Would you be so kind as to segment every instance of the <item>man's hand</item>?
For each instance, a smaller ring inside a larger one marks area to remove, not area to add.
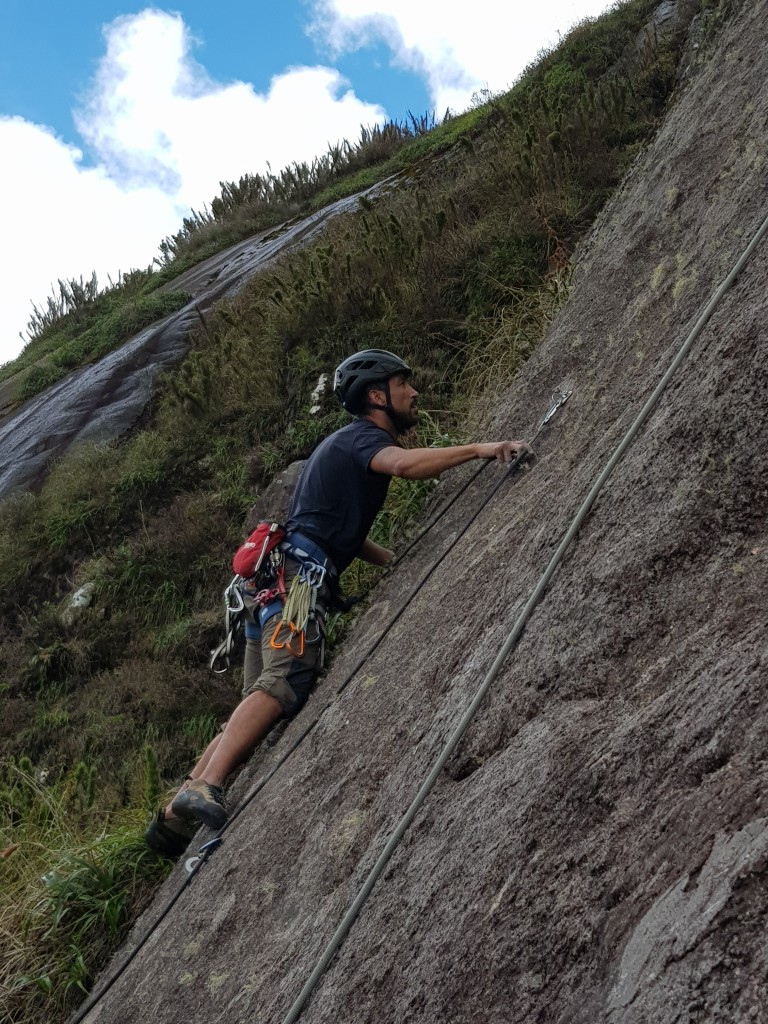
[[[533,454],[529,445],[523,441],[507,441],[479,443],[476,446],[478,459],[495,459],[502,463],[510,463],[520,454]]]

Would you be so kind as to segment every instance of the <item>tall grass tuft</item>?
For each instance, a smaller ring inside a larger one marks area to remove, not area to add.
[[[294,163],[277,173],[245,174],[236,182],[222,182],[220,194],[211,201],[209,210],[192,212],[183,222],[181,230],[161,242],[159,264],[163,267],[171,267],[178,263],[188,264],[197,252],[207,256],[212,245],[220,248],[296,214],[305,204],[344,179],[386,161],[413,140],[429,134],[436,126],[434,111],[420,116],[409,115],[404,121],[391,121],[382,125],[362,126],[357,142],[343,141],[329,145],[327,152],[310,162]]]
[[[61,1020],[80,1000],[158,881],[167,873],[167,867],[142,844],[142,820],[137,812],[126,812],[109,821],[93,806],[96,798],[91,767],[80,765],[67,777],[52,785],[25,760],[0,766],[0,843],[4,847],[0,859],[0,931],[3,947],[0,976],[5,997],[5,1022],[12,1023]]]

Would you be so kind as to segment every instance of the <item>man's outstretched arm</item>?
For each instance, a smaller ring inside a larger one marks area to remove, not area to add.
[[[394,446],[387,447],[378,452],[371,460],[370,467],[374,472],[411,479],[424,479],[437,477],[446,470],[476,459],[494,459],[503,463],[512,462],[520,452],[531,452],[528,443],[521,441],[498,441],[455,446],[444,448],[426,448],[404,449]]]

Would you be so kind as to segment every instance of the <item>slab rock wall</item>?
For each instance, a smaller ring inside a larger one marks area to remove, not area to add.
[[[765,241],[725,298],[597,502],[523,635],[303,1012],[306,1024],[509,1024],[682,1024],[768,1020],[768,767],[768,600],[766,339],[768,246]],[[768,212],[768,2],[730,3],[689,48],[689,73],[659,135],[602,216],[582,250],[571,298],[548,337],[496,411],[490,434],[531,437],[556,385],[569,380],[574,395],[538,438],[536,463],[499,491],[340,696],[334,692],[497,479],[491,466],[376,592],[376,599],[301,717],[240,776],[233,794],[241,799],[321,711],[319,723],[248,807],[125,972],[86,1018],[92,1024],[281,1022],[493,659],[593,482],[710,298]],[[139,927],[147,928],[182,882],[180,865]],[[467,466],[444,479],[438,494],[447,496],[470,471]]]

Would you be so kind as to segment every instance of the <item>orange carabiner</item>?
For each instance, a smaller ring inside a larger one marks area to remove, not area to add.
[[[270,646],[275,649],[281,649],[285,648],[295,657],[299,658],[303,657],[305,642],[304,630],[298,630],[293,622],[284,622],[282,619],[277,625],[270,640]],[[286,640],[281,642],[277,639],[283,626],[290,630],[290,635]],[[299,647],[298,651],[293,647],[294,639],[297,635]]]

